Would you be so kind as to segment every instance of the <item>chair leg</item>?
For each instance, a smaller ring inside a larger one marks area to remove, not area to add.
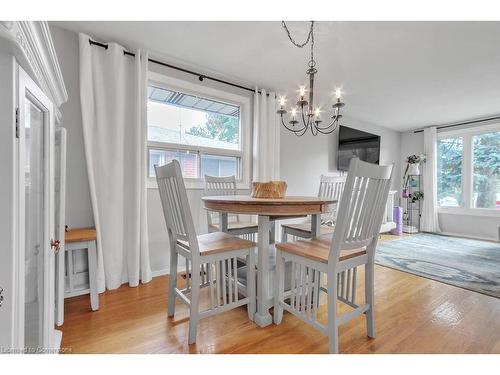
[[[200,274],[200,266],[197,262],[193,262],[192,265],[191,293],[190,306],[189,329],[189,333],[188,344],[192,344],[196,342],[197,326],[199,318],[199,301],[200,281],[201,283]],[[225,275],[221,275],[222,282],[225,282]]]
[[[170,261],[169,281],[168,300],[168,316],[173,318],[175,311],[175,303],[176,295],[175,290],[177,282],[177,269],[178,255],[175,246],[171,246]]]
[[[331,354],[335,354],[339,353],[338,335],[337,316],[337,292],[336,273],[329,271],[327,275],[327,285],[328,294],[327,292],[328,308],[328,329],[329,347],[329,351]]]
[[[89,280],[89,284],[91,305],[91,309],[94,311],[99,310],[99,296],[97,286],[97,260],[96,241],[89,241],[87,251],[88,249],[88,258]]]
[[[280,324],[282,320],[283,316],[283,307],[281,304],[284,298],[284,279],[285,261],[280,250],[276,250],[276,270],[275,275],[276,279],[274,285],[274,306],[273,319],[275,324]]]
[[[281,235],[281,242],[287,242],[287,233],[285,228],[283,227],[282,226]]]
[[[254,249],[250,249],[246,262],[247,262],[247,295],[249,300],[247,307],[248,316],[251,321],[254,321],[254,317],[256,310],[256,281],[255,276],[256,278],[255,267],[255,254]]]
[[[369,303],[369,309],[366,313],[367,335],[372,338],[375,338],[375,328],[374,305],[374,266],[373,262],[368,262],[370,263],[365,264],[365,300],[368,305]]]
[[[271,221],[270,225],[269,242],[271,244],[275,243],[276,226],[276,222],[275,221]]]
[[[314,282],[314,299],[313,303],[315,304],[315,310],[317,313],[317,308],[319,308],[320,302],[320,289],[322,285],[321,284],[321,272],[319,271],[315,271],[314,273],[315,277]],[[313,319],[317,319],[316,315]]]

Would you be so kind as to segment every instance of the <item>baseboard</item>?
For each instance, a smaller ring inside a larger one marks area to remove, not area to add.
[[[167,269],[162,269],[160,270],[152,271],[152,277],[155,277],[167,275],[169,274],[169,270]]]
[[[490,237],[485,237],[470,235],[466,235],[457,233],[449,232],[440,232],[435,234],[438,234],[448,236],[463,238],[468,239],[472,239],[488,241],[493,242],[499,242],[499,240],[498,238]]]
[[[83,287],[69,292],[65,291],[64,298],[70,298],[88,294],[90,294],[90,290],[88,287],[88,283],[87,286],[81,286]]]

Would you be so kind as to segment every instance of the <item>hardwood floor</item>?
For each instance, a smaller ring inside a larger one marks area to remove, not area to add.
[[[260,328],[248,320],[245,307],[200,321],[198,329],[197,344],[187,345],[188,322],[186,305],[178,302],[174,319],[167,318],[167,276],[154,278],[150,283],[134,288],[126,286],[101,294],[101,309],[96,312],[91,312],[88,295],[67,300],[62,345],[74,353],[328,353],[327,337],[286,312],[282,324]],[[340,327],[340,353],[500,353],[500,299],[487,296],[376,265],[376,319],[377,339],[369,339],[366,334],[364,317],[360,317]],[[323,304],[320,314],[326,318],[326,308]],[[362,298],[363,289],[360,284],[358,295]],[[359,281],[363,275],[361,269]]]

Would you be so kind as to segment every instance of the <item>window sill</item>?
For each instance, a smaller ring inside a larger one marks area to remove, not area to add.
[[[184,179],[185,185],[187,190],[204,190],[204,179]],[[237,190],[250,190],[250,184],[247,182],[241,180],[236,182]],[[157,182],[155,178],[148,178],[146,185],[147,189],[158,189]]]
[[[500,210],[490,209],[474,208],[452,207],[447,208],[439,207],[438,212],[439,214],[462,215],[472,216],[487,217],[496,217],[500,218]]]

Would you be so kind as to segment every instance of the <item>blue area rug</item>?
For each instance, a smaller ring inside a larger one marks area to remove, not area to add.
[[[458,238],[424,233],[414,235],[394,240],[379,242],[375,256],[375,263],[381,265],[477,292],[500,298],[500,243]]]

